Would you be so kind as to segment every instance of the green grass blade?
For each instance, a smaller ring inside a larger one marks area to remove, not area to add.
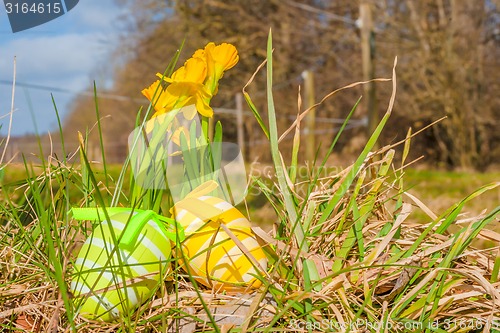
[[[39,133],[38,127],[30,95],[28,89],[24,88],[26,99],[28,103],[28,107],[32,121],[34,128],[36,138],[38,147],[38,149],[40,156],[40,161],[44,170],[46,167],[46,162],[44,157],[43,148],[43,147]]]
[[[61,147],[63,156],[63,160],[65,164],[66,163],[67,155],[66,155],[64,138],[61,120],[53,94],[51,94],[51,98],[55,112],[57,119],[59,132],[61,143]]]
[[[97,90],[95,81],[94,80],[93,85],[94,101],[97,124],[97,128],[99,137],[99,143],[101,151],[102,164],[104,169],[104,175],[108,175],[107,165],[106,160],[104,142],[102,134],[101,120],[100,118],[99,105],[98,101]],[[109,184],[108,177],[105,177],[105,183],[107,188],[109,188]]]
[[[247,92],[243,92],[244,97],[253,114],[259,125],[263,131],[269,141],[270,138],[270,132],[268,128],[266,126],[256,107],[252,101],[251,98]]]
[[[297,175],[298,163],[298,158],[300,146],[300,141],[301,137],[300,132],[300,121],[299,121],[296,126],[293,140],[292,151],[292,155],[290,168],[289,173],[292,184],[295,184]],[[299,115],[297,115],[297,120],[299,120]]]
[[[344,263],[347,259],[349,253],[351,249],[354,245],[357,239],[354,225],[349,231],[346,238],[342,244],[341,248],[336,255],[336,259],[332,267],[332,271],[336,272],[341,270]],[[353,218],[355,221],[360,218],[358,209],[357,208],[356,199],[360,191],[362,185],[364,181],[366,174],[367,173],[363,172],[358,179],[352,195],[350,199],[349,206],[352,210]],[[338,233],[342,232],[343,225],[342,221],[338,224],[337,231]],[[346,218],[348,213],[349,213],[349,209],[346,209],[344,216],[344,220]]]
[[[297,210],[291,193],[285,178],[285,173],[283,167],[282,159],[279,151],[276,116],[272,87],[272,74],[273,76],[272,68],[273,64],[272,59],[272,34],[270,30],[269,34],[267,48],[267,94],[268,104],[269,126],[269,138],[270,142],[272,159],[273,161],[280,190],[285,202],[285,208],[289,216],[290,221],[293,223],[297,223]],[[304,233],[300,224],[295,230],[295,235],[299,244],[302,244],[304,240]],[[307,244],[303,250],[307,251]]]

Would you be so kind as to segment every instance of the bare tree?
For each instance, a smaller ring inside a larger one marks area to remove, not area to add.
[[[498,118],[493,115],[494,106],[498,104],[498,77],[485,75],[485,71],[492,73],[499,72],[499,43],[491,38],[496,26],[490,22],[492,15],[496,15],[498,24],[498,11],[487,1],[459,1],[431,0],[421,1],[407,0],[403,2],[379,2],[379,15],[385,27],[378,39],[391,44],[382,49],[381,61],[388,50],[395,50],[401,58],[399,72],[403,88],[398,93],[399,108],[411,122],[428,122],[441,116],[449,117],[432,130],[433,136],[427,144],[431,144],[436,159],[448,165],[464,168],[482,167],[491,161],[489,149],[495,139],[491,132],[491,126],[498,125]]]

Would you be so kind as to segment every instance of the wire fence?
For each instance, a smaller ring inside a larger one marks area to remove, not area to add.
[[[48,160],[49,158],[61,161],[66,158],[70,161],[75,161],[80,158],[78,152],[79,146],[79,142],[73,141],[65,141],[63,146],[61,140],[48,140],[47,137],[42,137],[38,143],[37,139],[27,140],[24,138],[11,138],[7,147],[0,146],[1,151],[6,150],[3,162],[22,163],[24,160],[35,163],[41,160]],[[246,151],[246,157],[251,158],[266,150],[264,146],[269,145],[269,141],[261,136],[250,135],[243,129],[239,129],[243,131],[242,137],[244,143],[238,143],[242,149]],[[127,142],[113,141],[105,141],[104,146],[105,158],[108,163],[122,163],[125,159],[128,153]],[[89,160],[98,163],[102,162],[103,156],[100,144],[90,141],[86,149]],[[318,141],[323,141],[327,138],[331,139],[338,131],[341,126],[336,126],[324,129],[315,129],[313,133]],[[348,130],[365,126],[366,121],[362,120],[353,120],[346,125],[345,130]],[[283,144],[290,143],[293,138],[292,133],[283,139]],[[307,127],[300,130],[305,140],[310,131]],[[341,124],[334,119],[327,119],[326,124]],[[235,114],[234,110],[226,109],[226,114]]]
[[[7,147],[0,145],[0,149],[5,151],[3,163],[10,161],[15,163],[23,162],[23,160],[32,161],[46,160],[50,158],[61,160],[65,158],[77,158],[78,142],[65,142],[64,147],[61,142],[44,135],[42,138],[12,137]],[[262,136],[253,135],[248,125],[248,119],[253,117],[253,112],[244,109],[241,94],[235,96],[236,108],[213,108],[216,114],[232,117],[236,126],[237,142],[242,150],[246,151],[246,156],[252,158],[260,151],[264,151],[264,146],[269,144],[268,140],[262,139]],[[332,138],[338,131],[346,119],[330,117],[320,117],[314,116],[314,129],[307,126],[300,127],[305,141],[312,133],[316,140],[323,141],[328,138]],[[113,141],[107,140],[104,146],[104,155],[108,163],[120,163],[124,161],[128,153],[127,142]],[[94,96],[94,91],[74,91],[63,88],[51,87],[17,82],[16,85],[30,89],[41,90],[71,94],[77,96]],[[90,142],[87,151],[90,160],[97,162],[102,162],[102,153],[100,144]],[[105,93],[98,93],[98,98],[135,102],[147,102],[147,99],[139,99],[121,95]],[[361,127],[366,127],[369,120],[365,117],[360,119],[351,119],[344,129],[349,130]],[[283,114],[276,114],[277,118],[291,123],[297,119],[297,115]],[[284,144],[294,138],[292,132],[283,139]],[[0,80],[0,85],[11,85],[12,81]]]

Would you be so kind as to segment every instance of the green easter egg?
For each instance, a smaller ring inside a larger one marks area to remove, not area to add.
[[[130,219],[130,212],[123,212],[110,216],[110,222],[103,221],[97,225],[82,247],[75,261],[74,268],[74,273],[71,283],[71,290],[75,297],[75,303],[80,315],[86,318],[108,321],[114,321],[124,313],[130,313],[138,306],[151,297],[162,276],[170,267],[171,248],[170,241],[155,219],[151,219],[145,223],[132,244],[119,243]],[[117,241],[113,241],[112,230]]]

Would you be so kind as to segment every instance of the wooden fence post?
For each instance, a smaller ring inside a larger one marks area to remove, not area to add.
[[[239,94],[236,94],[236,112],[237,134],[237,140],[242,156],[245,156],[245,151],[244,132],[243,111],[243,97],[241,93],[237,93]]]
[[[312,163],[314,159],[316,149],[315,140],[315,119],[316,113],[315,109],[311,109],[306,116],[306,124],[305,128],[306,142],[306,160]],[[314,75],[312,71],[307,70],[303,72],[305,91],[305,108],[307,109],[314,105],[315,101],[314,84]]]
[[[375,76],[375,64],[374,60],[375,56],[375,47],[374,26],[370,1],[362,0],[360,6],[360,19],[361,43],[362,57],[363,79],[365,81],[372,80]],[[368,137],[372,134],[376,127],[378,122],[378,117],[376,105],[376,99],[375,84],[372,82],[364,85],[364,96],[367,100],[367,114],[368,120],[367,131]]]

